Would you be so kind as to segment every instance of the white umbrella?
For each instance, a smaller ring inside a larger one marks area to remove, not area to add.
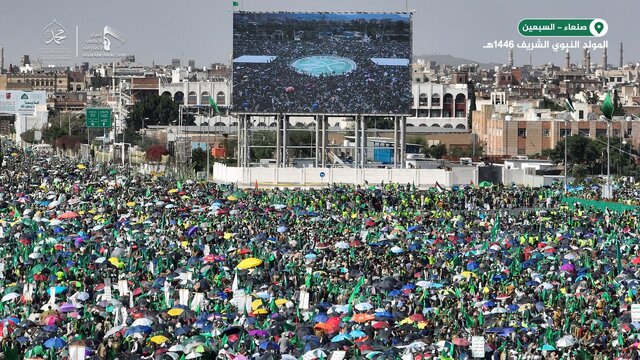
[[[311,350],[307,352],[302,356],[302,360],[310,360],[326,358],[328,357],[326,352],[324,349],[318,348],[317,349]]]
[[[122,330],[123,328],[124,330],[124,326],[114,326],[105,333],[104,338],[105,338],[109,337]]]
[[[572,335],[568,335],[561,338],[557,341],[556,342],[556,347],[560,348],[569,347],[574,346],[572,345],[576,344],[576,340]]]
[[[431,282],[424,280],[420,280],[422,281],[418,281],[415,285],[422,288],[428,288]]]
[[[148,318],[138,318],[140,319],[136,319],[131,325],[132,326],[151,326],[153,322],[153,321]]]
[[[39,253],[34,252],[34,253],[29,254],[29,258],[32,259],[38,259],[42,257],[43,256]]]
[[[55,304],[46,304],[41,307],[41,310],[45,311],[58,310],[59,308],[59,306]]]
[[[356,309],[360,311],[364,311],[369,310],[373,308],[373,305],[369,304],[371,303],[360,303],[356,305],[355,306]]]
[[[337,242],[334,246],[338,249],[346,249],[350,247],[348,243],[343,241],[339,241],[341,242]]]
[[[193,359],[201,357],[203,355],[200,353],[194,352],[190,352],[192,353],[187,354],[185,358],[186,359]]]
[[[11,292],[11,293],[4,295],[0,301],[2,302],[6,302],[11,301],[15,299],[20,297],[20,294],[19,294],[15,292]]]
[[[168,350],[168,351],[173,352],[184,352],[185,350],[184,346],[180,344],[178,344],[171,346]]]
[[[495,314],[501,314],[509,312],[507,310],[507,309],[500,307],[496,307],[490,311],[492,312],[490,313]]]

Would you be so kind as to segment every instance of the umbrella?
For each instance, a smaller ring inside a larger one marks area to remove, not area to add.
[[[575,338],[571,335],[568,335],[561,338],[557,341],[556,342],[556,346],[559,348],[570,347],[577,343],[576,342]]]
[[[241,269],[250,269],[258,266],[262,264],[262,260],[255,258],[249,258],[242,260],[236,267],[236,268]]]
[[[44,344],[45,347],[52,349],[57,349],[62,348],[66,346],[66,342],[61,338],[55,337],[47,340]]]
[[[3,302],[8,302],[16,299],[20,297],[20,295],[14,291],[3,296],[1,300],[0,301]]]
[[[68,211],[58,216],[58,219],[61,220],[73,219],[79,216],[78,214],[72,211]]]
[[[154,343],[157,344],[162,344],[169,340],[170,339],[162,335],[158,335],[151,337],[149,340]]]

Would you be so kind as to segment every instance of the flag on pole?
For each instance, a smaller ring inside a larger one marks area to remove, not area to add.
[[[575,112],[575,109],[572,102],[569,92],[567,92],[567,97],[565,100],[565,107],[567,111],[571,112]]]
[[[209,97],[209,104],[214,110],[216,115],[220,114],[220,112],[219,108],[217,104],[213,98],[214,97]],[[235,4],[238,2],[234,2],[234,5],[234,6],[238,6],[236,5]]]
[[[601,110],[606,119],[611,120],[612,120],[612,117],[614,109],[614,105],[611,99],[610,92],[607,92],[607,93],[603,102],[601,106]]]
[[[238,7],[239,5],[239,1],[233,1],[232,3],[234,7]]]
[[[439,192],[441,193],[444,192],[444,189],[436,180],[435,187],[438,191]]]
[[[348,303],[348,304],[352,304],[355,299],[358,295],[363,284],[364,284],[365,278],[364,276],[361,276],[353,290],[352,293],[349,298]]]

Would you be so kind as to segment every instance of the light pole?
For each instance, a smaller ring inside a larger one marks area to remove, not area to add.
[[[567,138],[568,138],[567,133],[566,126],[567,128],[567,122],[569,115],[567,110],[564,115],[565,124],[564,135],[564,194],[566,195],[568,190],[567,175],[568,166],[567,165],[567,152],[568,154],[567,145],[568,145]]]

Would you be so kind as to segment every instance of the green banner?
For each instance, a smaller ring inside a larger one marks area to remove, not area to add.
[[[522,19],[518,25],[518,31],[522,36],[529,37],[603,37],[608,31],[608,26],[606,21],[602,19]]]
[[[562,202],[567,204],[572,209],[576,203],[578,203],[585,207],[593,207],[594,209],[601,210],[609,209],[610,211],[619,212],[638,210],[638,206],[629,205],[615,202],[600,201],[575,197],[566,197],[562,199]]]
[[[86,124],[87,128],[110,128],[112,125],[112,108],[86,108]]]

